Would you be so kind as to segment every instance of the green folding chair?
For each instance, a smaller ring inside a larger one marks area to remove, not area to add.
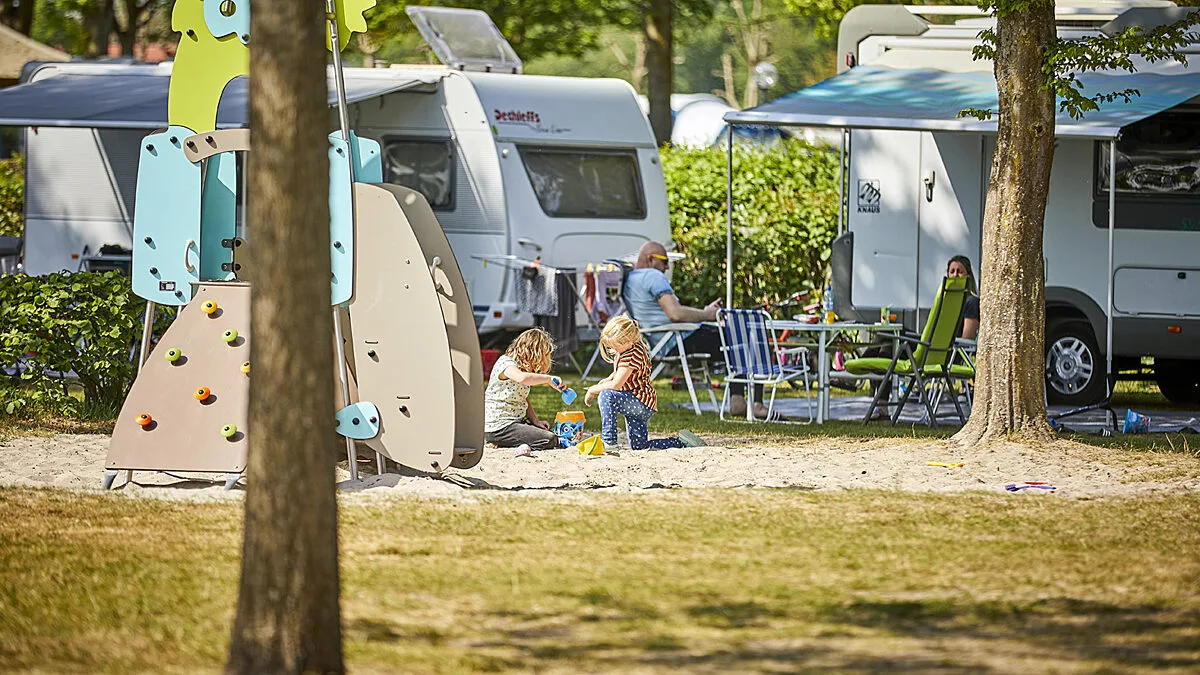
[[[907,386],[891,418],[891,424],[896,425],[903,408],[914,391],[925,407],[931,424],[937,428],[936,412],[933,406],[933,398],[927,390],[928,384],[939,380],[951,385],[955,379],[968,379],[974,377],[974,366],[963,364],[952,364],[957,326],[961,318],[967,291],[965,277],[945,277],[939,290],[920,338],[907,335],[896,335],[897,346],[891,359],[880,357],[851,359],[844,364],[845,370],[853,375],[882,375],[885,382],[896,375],[908,377]],[[868,423],[873,412],[878,407],[887,388],[879,387],[863,420],[864,424]],[[960,421],[965,424],[966,418],[956,396],[951,396]]]

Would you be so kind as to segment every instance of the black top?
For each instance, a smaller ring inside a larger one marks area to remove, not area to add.
[[[963,324],[966,319],[973,319],[979,322],[980,316],[980,308],[978,296],[968,293],[964,301],[962,317],[960,320],[956,329],[955,338],[961,338],[963,331]]]

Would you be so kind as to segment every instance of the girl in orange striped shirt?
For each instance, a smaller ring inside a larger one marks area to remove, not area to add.
[[[659,449],[703,446],[703,442],[690,431],[682,430],[677,437],[648,440],[648,421],[657,411],[657,395],[652,383],[649,350],[636,321],[624,316],[618,316],[608,322],[601,333],[599,349],[603,358],[614,365],[613,374],[587,389],[584,400],[589,407],[593,398],[598,398],[602,423],[601,437],[606,446],[616,446],[618,415],[625,416],[627,433],[632,450]]]

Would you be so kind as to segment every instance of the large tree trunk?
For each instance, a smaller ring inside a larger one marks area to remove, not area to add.
[[[90,58],[107,57],[110,36],[115,27],[115,0],[97,0],[90,8],[84,17],[84,23],[88,31],[89,39],[86,56]]]
[[[999,95],[998,139],[992,164],[983,225],[981,295],[981,320],[974,405],[969,423],[954,437],[959,443],[972,444],[1016,436],[1031,440],[1051,437],[1044,400],[1044,287],[1043,230],[1054,144],[1055,95],[1044,87],[1047,79],[1042,69],[1046,53],[1056,35],[1053,0],[1038,0],[1020,11],[997,12],[995,72]]]
[[[325,29],[323,3],[291,0],[256,0],[252,17],[253,46],[250,62],[250,126],[252,130],[249,182],[249,218],[253,247],[252,375],[248,424],[249,450],[242,577],[227,669],[231,673],[342,672],[336,501],[334,479],[335,440],[332,429],[334,402],[329,237]]]
[[[646,43],[647,92],[649,107],[649,118],[657,143],[662,146],[670,140],[672,127],[670,97],[673,87],[672,42],[672,0],[650,0],[644,23]]]

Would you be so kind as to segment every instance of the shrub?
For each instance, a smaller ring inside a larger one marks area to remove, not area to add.
[[[20,154],[14,154],[11,159],[0,160],[0,236],[21,236],[23,227],[24,173],[24,159]]]
[[[80,272],[33,277],[22,274],[0,277],[0,364],[22,367],[6,390],[0,410],[8,414],[30,414],[41,411],[73,415],[114,415],[119,409],[136,373],[136,350],[141,337],[144,303],[133,294],[128,279],[115,272],[95,273]],[[63,375],[73,372],[85,396],[82,401],[70,395],[68,388],[72,381]],[[156,333],[174,313],[174,308],[161,308],[156,318]]]
[[[838,188],[838,152],[797,140],[792,140],[767,148],[734,148],[734,205],[734,305],[750,307],[787,298],[792,293],[822,286],[831,244],[837,230]],[[725,294],[726,222],[726,150],[715,147],[700,150],[677,148],[664,150],[662,160],[666,179],[674,243],[688,257],[676,265],[672,283],[682,303],[700,307]]]

